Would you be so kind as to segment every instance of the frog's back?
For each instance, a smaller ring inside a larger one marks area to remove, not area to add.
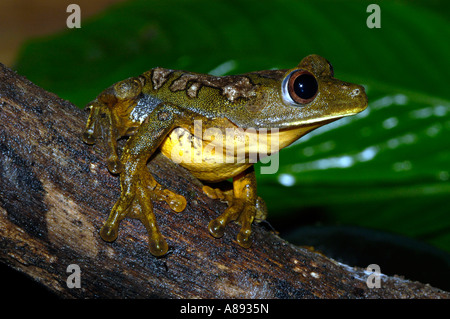
[[[219,117],[230,118],[234,113],[237,120],[246,117],[248,102],[256,97],[258,93],[259,85],[254,82],[250,74],[221,76],[216,76],[191,72],[171,70],[157,67],[147,72],[142,75],[145,79],[146,84],[142,94],[150,96],[145,98],[153,105],[157,102],[168,102],[189,110],[208,118],[215,118]]]

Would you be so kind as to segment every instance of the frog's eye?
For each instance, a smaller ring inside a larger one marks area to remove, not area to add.
[[[300,104],[306,104],[312,101],[316,96],[318,92],[318,84],[313,74],[305,70],[297,70],[290,73],[286,78],[283,84],[283,97],[291,104],[297,105]]]

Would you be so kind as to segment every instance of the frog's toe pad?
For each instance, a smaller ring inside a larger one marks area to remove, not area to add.
[[[208,231],[209,229],[210,234],[216,238],[220,238],[224,235],[226,224],[222,223],[224,222],[218,218],[218,219],[211,220],[208,226]]]
[[[187,204],[187,202],[184,196],[180,195],[179,195],[168,190],[165,190],[164,192],[166,196],[166,201],[172,210],[176,212],[180,212],[184,210]]]
[[[91,145],[95,143],[96,139],[93,132],[91,131],[85,131],[82,136],[83,141],[87,144]]]
[[[123,169],[123,165],[121,161],[116,157],[111,157],[107,159],[107,167],[109,171],[113,174],[119,174],[121,173]]]
[[[168,250],[168,245],[165,239],[161,236],[157,236],[156,238],[150,238],[149,241],[149,249],[152,255],[153,255],[157,257],[162,256],[166,254]]]
[[[248,248],[252,245],[251,234],[251,230],[249,229],[247,230],[241,230],[238,235],[237,237],[237,241],[240,246],[244,248]]]
[[[100,230],[100,235],[102,239],[108,242],[112,242],[117,239],[118,235],[118,228],[117,226],[105,224]]]
[[[202,188],[203,192],[210,198],[212,199],[216,199],[221,198],[221,191],[220,193],[218,189],[215,189],[209,186],[204,185]]]

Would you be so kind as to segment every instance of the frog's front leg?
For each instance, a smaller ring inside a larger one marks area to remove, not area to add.
[[[123,151],[121,159],[123,169],[120,176],[121,188],[121,196],[114,206],[108,218],[100,232],[101,237],[106,241],[113,241],[117,238],[120,221],[126,217],[137,218],[144,224],[148,232],[150,252],[156,256],[164,255],[168,249],[167,243],[159,231],[153,211],[152,200],[165,200],[174,211],[183,211],[187,203],[184,197],[163,189],[155,180],[146,166],[149,157],[153,154],[176,124],[178,119],[182,118],[180,109],[170,104],[160,103],[140,127],[136,134],[130,137]]]
[[[233,178],[233,189],[228,191],[222,192],[211,188],[207,186],[203,188],[204,192],[211,198],[217,198],[228,202],[229,206],[222,215],[210,222],[208,227],[210,232],[214,237],[219,238],[223,236],[227,224],[232,221],[236,221],[242,226],[237,236],[237,243],[245,248],[251,247],[251,226],[255,218],[260,220],[265,219],[266,209],[264,202],[256,193],[256,180],[253,165],[250,168]]]

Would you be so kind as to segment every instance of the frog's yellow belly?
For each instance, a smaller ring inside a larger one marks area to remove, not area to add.
[[[255,163],[250,163],[244,158],[238,158],[232,154],[226,152],[226,147],[209,141],[205,141],[200,138],[193,135],[184,128],[176,128],[165,140],[161,146],[161,152],[173,161],[186,168],[198,179],[210,182],[219,182],[235,176]]]
[[[235,132],[231,134],[221,134],[224,132],[219,130],[212,134],[203,133],[203,137],[194,136],[186,129],[180,127],[173,130],[161,145],[161,152],[173,161],[186,168],[198,179],[210,182],[217,182],[231,178],[237,175],[255,163],[260,159],[276,152],[290,144],[303,135],[320,125],[306,126],[288,130],[266,132],[247,129],[245,132],[236,128]]]

